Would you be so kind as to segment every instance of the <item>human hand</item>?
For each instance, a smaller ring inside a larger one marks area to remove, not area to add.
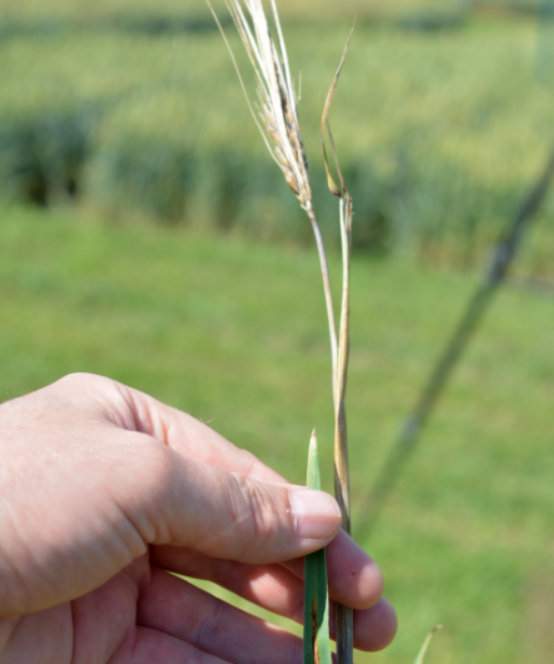
[[[376,565],[341,531],[337,505],[330,496],[291,485],[247,452],[238,449],[202,423],[139,392],[102,377],[76,373],[34,393],[0,406],[0,660],[1,664],[142,664],[183,662],[220,663],[290,663],[303,661],[301,640],[215,598],[165,571],[210,580],[273,612],[301,621],[303,600],[302,556],[328,544],[329,581],[332,598],[355,609],[356,644],[362,649],[375,650],[388,645],[397,626],[393,610],[382,598],[382,580]]]

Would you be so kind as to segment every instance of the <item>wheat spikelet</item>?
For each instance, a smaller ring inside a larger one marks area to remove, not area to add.
[[[308,173],[308,168],[297,111],[297,103],[279,16],[274,0],[270,0],[271,24],[268,20],[262,0],[226,0],[226,6],[233,20],[255,72],[257,80],[257,99],[254,103],[247,90],[230,45],[224,35],[225,41],[229,49],[251,112],[268,150],[282,172],[286,182],[297,198],[302,208],[309,214],[313,212],[312,194]],[[220,26],[219,22],[208,0],[208,4]]]
[[[281,170],[286,181],[310,221],[320,262],[329,332],[333,381],[334,385],[338,359],[338,340],[327,259],[323,239],[314,209],[306,154],[304,148],[297,109],[297,102],[292,80],[286,46],[275,0],[270,0],[272,23],[274,39],[262,0],[224,0],[254,69],[257,81],[257,103],[253,102],[244,80],[233,50],[210,0],[206,0],[227,48],[250,112],[270,154]]]

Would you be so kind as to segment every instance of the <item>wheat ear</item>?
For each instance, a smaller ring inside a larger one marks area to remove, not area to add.
[[[237,74],[251,114],[269,152],[308,218],[314,235],[320,266],[330,339],[332,374],[332,390],[334,409],[334,458],[336,495],[342,512],[344,529],[350,533],[350,487],[348,465],[346,412],[346,391],[349,355],[349,320],[350,264],[352,221],[352,200],[342,175],[328,118],[336,88],[346,55],[345,49],[327,97],[321,121],[325,162],[331,192],[340,198],[339,212],[343,267],[340,322],[337,328],[328,264],[323,238],[314,208],[306,155],[298,116],[296,99],[283,32],[275,0],[269,0],[272,31],[262,0],[226,0],[226,4],[256,75],[257,83],[257,97],[255,102],[249,94],[233,51],[215,11],[208,0],[208,5],[219,28]],[[337,640],[339,664],[353,664],[353,630],[352,611],[338,606]],[[338,180],[338,185],[332,175],[333,169]],[[331,154],[334,164],[328,159]]]
[[[257,82],[257,93],[255,102],[249,93],[233,50],[211,2],[207,0],[208,6],[217,24],[231,58],[250,112],[268,151],[282,172],[286,182],[296,197],[302,210],[306,213],[313,232],[320,265],[328,326],[333,378],[336,374],[338,359],[338,344],[333,299],[327,257],[323,238],[314,207],[307,162],[297,110],[297,104],[282,27],[275,1],[270,0],[271,15],[276,41],[272,35],[262,0],[226,0],[226,4],[254,70]]]

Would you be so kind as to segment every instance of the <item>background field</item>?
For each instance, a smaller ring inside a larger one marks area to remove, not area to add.
[[[0,94],[0,197],[46,204],[68,199],[118,217],[132,214],[174,224],[209,226],[287,242],[309,243],[309,231],[250,123],[224,47],[201,3],[96,3],[90,8],[60,0],[48,3],[5,5],[6,18],[0,31],[0,65],[4,74]],[[356,202],[355,248],[366,253],[419,255],[426,263],[467,267],[479,264],[530,182],[540,170],[553,137],[551,117],[554,55],[554,29],[534,16],[500,20],[461,11],[462,3],[395,3],[386,6],[389,23],[362,20],[385,6],[378,2],[365,4],[334,115],[337,136]],[[332,229],[319,161],[318,119],[325,91],[350,24],[348,16],[334,22],[307,20],[313,4],[289,3],[305,16],[290,21],[288,33],[293,62],[302,75],[302,114],[323,222]],[[549,275],[554,241],[549,206],[538,221],[537,229],[520,264],[522,274]],[[320,3],[323,14],[337,12],[337,3]]]
[[[554,601],[553,312],[554,195],[550,195],[516,266],[516,275],[546,280],[544,290],[508,287],[501,293],[447,391],[371,540],[366,537],[367,492],[403,419],[478,279],[486,254],[544,162],[554,138],[552,118],[554,83],[554,24],[536,10],[549,2],[349,1],[283,0],[292,59],[302,75],[302,116],[327,240],[335,239],[334,206],[326,194],[318,158],[317,124],[323,97],[354,12],[360,20],[334,114],[336,134],[356,203],[353,345],[350,404],[356,532],[384,567],[388,594],[399,609],[401,628],[397,642],[384,654],[356,659],[357,663],[410,663],[430,626],[445,624],[429,658],[430,664],[546,664],[552,661]],[[296,481],[302,481],[307,436],[315,423],[324,442],[330,438],[327,347],[319,281],[309,230],[252,128],[225,52],[202,3],[191,0],[2,1],[0,11],[0,344],[3,373],[0,401],[35,388],[71,371],[84,370],[110,375],[195,414]]]
[[[0,400],[37,387],[78,368],[107,374],[148,391],[200,417],[298,482],[302,481],[306,436],[316,423],[323,441],[329,441],[328,366],[316,261],[314,255],[203,235],[180,234],[139,225],[119,229],[66,215],[44,215],[14,210],[2,219],[2,258],[0,270],[3,297],[1,339],[3,370]],[[554,301],[515,291],[502,295],[454,382],[368,547],[384,565],[388,594],[399,608],[401,628],[397,643],[385,654],[356,661],[410,662],[427,629],[439,621],[447,626],[435,645],[430,663],[506,663],[547,664],[554,646],[550,624],[554,609],[553,519],[554,507],[551,406],[554,365],[551,334]],[[406,412],[447,329],[457,317],[472,285],[459,276],[441,272],[422,272],[393,261],[372,265],[358,258],[353,271],[354,336],[352,381],[350,395],[354,495],[365,496],[401,419]],[[367,505],[355,502],[355,523],[362,532]]]

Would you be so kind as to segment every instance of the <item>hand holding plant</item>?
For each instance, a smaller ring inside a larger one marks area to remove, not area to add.
[[[135,390],[100,376],[73,375],[34,393],[0,406],[0,442],[3,460],[0,473],[0,661],[67,664],[78,660],[118,664],[179,664],[183,662],[288,664],[302,660],[302,640],[222,601],[165,571],[209,580],[271,611],[301,622],[303,589],[301,557],[334,539],[328,551],[330,593],[335,599],[357,609],[356,639],[360,647],[371,650],[386,646],[394,631],[394,613],[380,597],[382,587],[378,569],[344,533],[335,538],[341,519],[332,496],[288,484],[281,476],[198,421]]]
[[[208,0],[209,5],[227,46],[250,111],[268,150],[307,216],[312,228],[320,264],[330,341],[332,376],[332,392],[334,411],[334,448],[335,492],[341,511],[344,531],[350,533],[351,527],[346,408],[346,397],[349,357],[350,262],[353,212],[352,199],[342,173],[329,120],[329,115],[348,47],[347,43],[327,96],[322,115],[321,124],[324,163],[330,192],[339,199],[339,224],[342,252],[342,279],[340,316],[337,324],[324,242],[316,215],[308,169],[308,161],[304,148],[297,108],[297,104],[284,36],[275,0],[269,0],[270,27],[263,0],[226,0],[226,4],[254,69],[258,85],[256,103],[248,92],[233,52],[217,16]],[[337,657],[339,664],[353,664],[353,616],[349,608],[338,605],[336,609],[337,635]],[[311,595],[307,587],[306,602]],[[314,635],[310,633],[305,638],[310,639]],[[305,662],[311,661],[309,657],[305,657]],[[319,656],[312,653],[312,659]]]

